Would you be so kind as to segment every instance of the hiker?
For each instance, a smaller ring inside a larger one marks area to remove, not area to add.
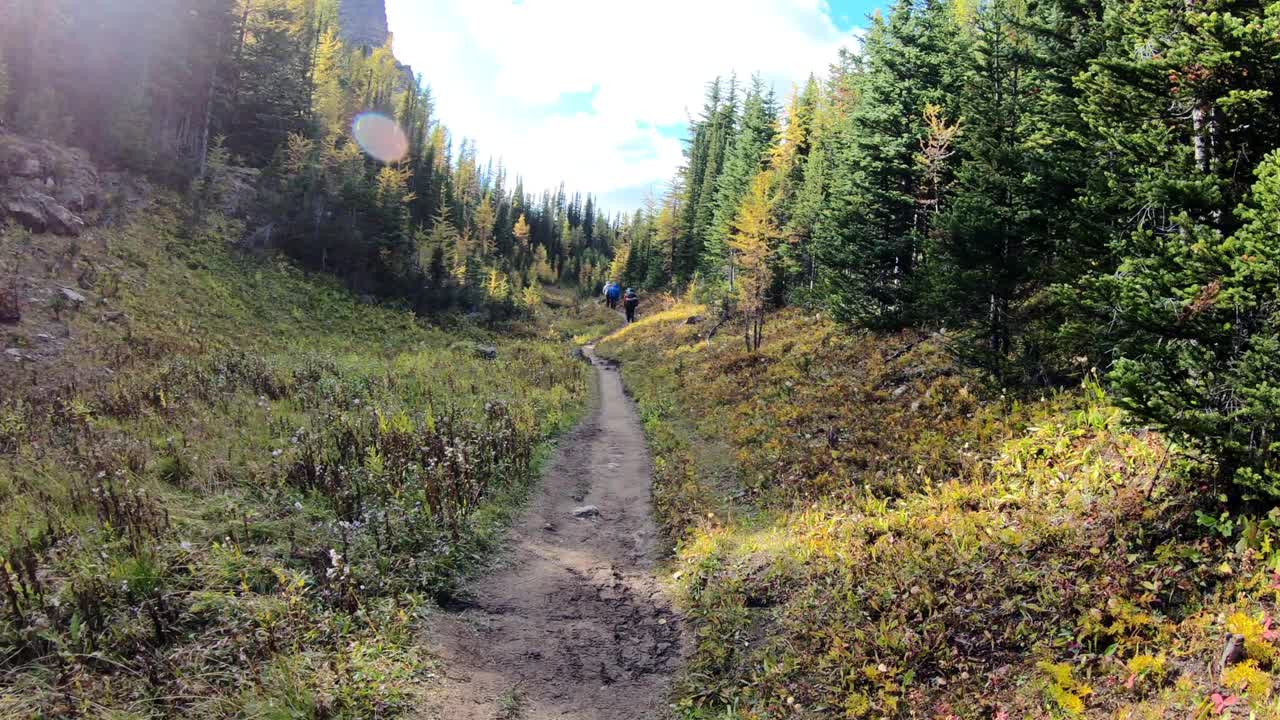
[[[603,288],[603,296],[607,307],[611,309],[613,308],[612,294],[615,283],[612,281],[607,281]]]
[[[611,309],[616,310],[622,295],[622,291],[620,285],[615,282],[611,282],[606,294],[608,307]]]
[[[627,323],[631,323],[635,322],[635,314],[639,299],[634,289],[628,287],[623,299]]]

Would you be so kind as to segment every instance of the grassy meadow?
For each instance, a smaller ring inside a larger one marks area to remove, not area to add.
[[[242,255],[227,244],[241,229],[216,217],[191,231],[178,199],[161,196],[114,225],[71,240],[5,228],[0,243],[3,271],[22,302],[23,319],[7,326],[0,406],[0,718],[373,718],[403,715],[434,672],[418,620],[487,558],[528,487],[552,437],[571,426],[589,401],[589,366],[574,354],[574,342],[607,331],[617,318],[552,289],[535,316],[491,327],[458,315],[425,321],[404,310],[374,304],[274,257]]]

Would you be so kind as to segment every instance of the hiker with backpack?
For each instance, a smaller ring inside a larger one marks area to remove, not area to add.
[[[628,288],[623,298],[623,302],[627,323],[631,323],[635,322],[636,309],[638,305],[639,299],[634,289]]]

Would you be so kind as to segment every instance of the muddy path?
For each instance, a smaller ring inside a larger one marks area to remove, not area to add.
[[[462,603],[434,619],[427,636],[430,650],[439,656],[445,675],[442,687],[429,698],[424,717],[445,720],[645,720],[662,716],[670,678],[681,658],[680,625],[653,574],[658,544],[650,496],[651,467],[638,415],[623,391],[618,371],[587,351],[596,372],[598,390],[592,413],[562,440],[526,512],[510,533],[508,554],[498,568],[467,586]],[[596,506],[599,515],[574,516],[583,506]]]

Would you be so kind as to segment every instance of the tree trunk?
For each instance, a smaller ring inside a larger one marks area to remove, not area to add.
[[[215,46],[215,56],[211,63],[211,67],[204,118],[201,132],[198,169],[198,177],[204,179],[207,172],[207,164],[210,132],[217,79],[218,61],[220,54],[222,37],[220,32]]]

